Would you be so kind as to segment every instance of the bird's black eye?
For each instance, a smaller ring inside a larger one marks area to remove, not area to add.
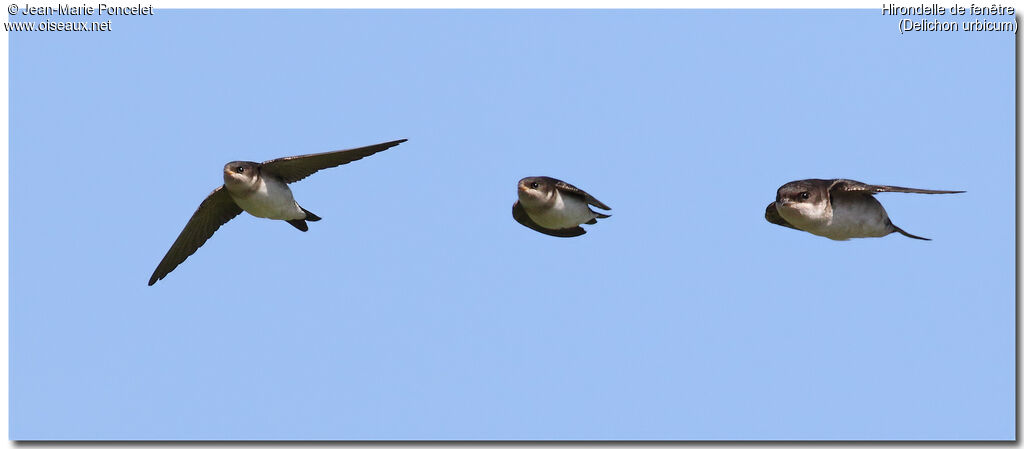
[[[533,182],[529,185],[532,186],[530,187],[535,189],[539,187],[539,184],[537,182]]]
[[[244,173],[245,169],[243,168],[245,167],[239,166],[235,168],[236,173],[240,173],[238,174]]]
[[[806,192],[801,192],[799,195],[801,199],[805,199],[803,200],[809,199],[810,195],[809,192],[808,192],[804,191]]]

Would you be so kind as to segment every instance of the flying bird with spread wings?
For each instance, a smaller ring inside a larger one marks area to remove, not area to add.
[[[538,232],[557,237],[575,237],[586,233],[581,224],[596,224],[598,218],[603,219],[611,216],[590,210],[589,205],[606,210],[610,208],[583,190],[560,180],[544,176],[523,178],[517,183],[518,199],[513,206],[513,218],[521,224]]]
[[[224,184],[213,191],[200,205],[158,265],[148,282],[150,286],[166,276],[195,252],[224,224],[245,211],[253,216],[284,221],[304,232],[308,230],[307,222],[317,221],[321,218],[300,206],[295,200],[288,184],[301,180],[320,170],[334,167],[364,158],[400,144],[408,139],[403,139],[352,149],[280,158],[259,163],[244,161],[231,161],[223,167]]]
[[[768,222],[836,240],[847,240],[853,238],[882,237],[894,232],[916,239],[925,240],[929,239],[908,233],[892,223],[885,210],[874,194],[882,192],[896,192],[926,194],[952,194],[965,192],[960,191],[919,189],[884,185],[872,185],[846,179],[808,179],[789,182],[778,189],[776,200],[768,205],[764,215]]]

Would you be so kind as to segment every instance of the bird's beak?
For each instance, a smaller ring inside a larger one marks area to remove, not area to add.
[[[527,191],[528,190],[525,184],[519,184],[518,187],[518,191],[523,192]]]

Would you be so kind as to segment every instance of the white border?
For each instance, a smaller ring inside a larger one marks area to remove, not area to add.
[[[479,1],[457,0],[383,0],[372,2],[361,0],[338,1],[308,0],[287,3],[262,0],[219,0],[211,2],[196,0],[183,0],[150,2],[133,0],[112,3],[116,5],[152,4],[157,9],[183,8],[196,9],[227,8],[237,9],[246,8],[307,8],[318,9],[341,8],[610,8],[664,8],[769,9],[881,9],[882,3],[893,3],[900,6],[913,6],[936,3],[945,6],[954,3],[970,4],[973,0],[860,1],[824,2],[788,0],[766,1],[739,0],[674,2],[661,0],[520,0],[483,0]],[[9,49],[8,32],[2,32],[0,39],[0,78],[4,87],[0,93],[4,107],[0,113],[0,128],[4,137],[0,157],[0,230],[3,236],[0,248],[6,256],[0,262],[0,289],[3,299],[0,317],[5,331],[0,336],[3,355],[0,368],[2,399],[8,406],[0,410],[0,429],[4,435],[9,435],[9,356],[8,350],[9,270],[9,117],[9,65]],[[192,443],[182,442],[158,444],[162,448],[222,446],[226,443]],[[505,444],[501,447],[550,447],[558,444]],[[686,443],[686,447],[722,447],[722,443]],[[310,444],[282,442],[273,447],[310,447]],[[116,447],[153,447],[153,443],[124,443]],[[44,0],[33,4],[55,5],[59,3],[80,4],[76,1],[57,2]],[[946,444],[942,447],[973,447],[982,443]],[[992,1],[991,3],[1017,8],[1016,1]],[[344,447],[380,447],[382,444],[356,443]],[[835,444],[800,444],[801,447],[829,447]],[[459,444],[460,447],[484,446],[487,444]],[[729,446],[755,446],[755,444],[734,443]],[[16,443],[8,440],[5,447],[14,448]],[[113,445],[98,443],[88,446],[100,447]],[[313,446],[337,446],[338,444],[324,443]],[[1017,46],[1017,60],[1021,58],[1021,48]],[[1017,265],[1017,278],[1019,283],[1021,267]],[[1018,115],[1016,124],[1019,130],[1022,122]],[[1021,163],[1018,159],[1016,172],[1020,172]],[[23,5],[26,0],[13,0]],[[898,446],[892,442],[882,446]],[[1017,308],[1018,324],[1021,311]],[[1021,235],[1018,221],[1017,235]],[[411,446],[412,444],[388,445]],[[1017,198],[1022,194],[1018,188]],[[984,0],[978,3],[990,4]]]

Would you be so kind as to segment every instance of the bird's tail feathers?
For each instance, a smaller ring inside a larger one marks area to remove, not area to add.
[[[931,239],[918,236],[908,233],[897,226],[893,225],[894,230],[910,238],[923,240],[930,241]]]
[[[305,220],[310,221],[318,221],[322,218],[309,211],[305,209],[300,206],[300,208],[306,215]]]
[[[308,231],[308,225],[307,225],[305,220],[301,219],[296,219],[294,220],[287,220],[287,222],[296,228],[303,232],[304,232]]]

